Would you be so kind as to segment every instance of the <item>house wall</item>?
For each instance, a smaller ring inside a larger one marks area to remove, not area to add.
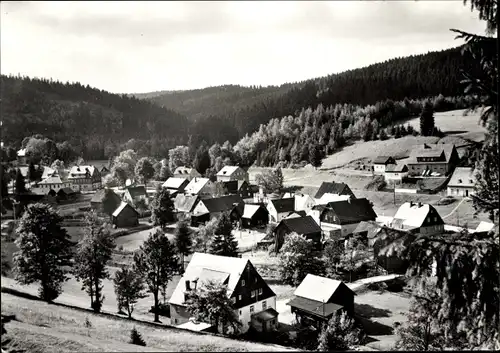
[[[386,165],[384,164],[374,164],[374,174],[379,174],[381,175],[385,173]]]
[[[69,182],[65,183],[57,184],[43,184],[39,185],[36,187],[32,188],[32,191],[38,193],[48,194],[48,193],[51,189],[55,191],[56,193],[61,189],[67,187],[72,188],[72,184]]]
[[[249,329],[251,322],[251,316],[269,308],[272,308],[276,310],[276,296],[274,296],[263,300],[260,300],[254,303],[235,310],[237,314],[239,319],[243,326],[242,327],[243,333]],[[263,309],[263,302],[266,302],[266,309]],[[253,306],[254,311],[250,313],[250,308]]]
[[[208,213],[209,211],[206,207],[202,200],[201,202],[198,202],[197,204],[194,208],[192,212],[194,214],[199,214]]]
[[[474,193],[474,187],[464,187],[452,186],[448,186],[447,189],[447,195],[450,196],[454,196],[465,197],[469,196]]]
[[[128,227],[135,226],[139,223],[137,214],[134,210],[129,207],[125,207],[122,211],[117,217],[113,217],[113,224],[116,224],[118,228],[119,227]]]
[[[342,305],[347,311],[348,312],[352,314],[354,311],[354,295],[345,284],[341,284],[339,287],[328,301],[328,303],[334,303],[340,305]]]
[[[178,305],[173,304],[169,304],[170,306],[170,314],[171,324],[174,325],[179,325],[188,322],[191,315],[187,310],[186,307]]]
[[[448,174],[451,170],[451,165],[445,162],[441,163],[428,163],[422,162],[420,163],[408,164],[409,174],[410,175],[419,176],[427,169],[429,169],[432,173],[434,172],[439,173],[442,175]]]
[[[217,175],[217,181],[222,182],[237,180],[243,180],[248,182],[249,178],[248,177],[248,173],[243,170],[242,168],[238,168],[233,174],[229,175]]]
[[[353,233],[355,229],[356,229],[360,222],[349,224],[341,225],[333,223],[323,222],[321,222],[321,227],[328,230],[337,229],[341,228],[340,229],[341,232],[341,236],[345,236]]]
[[[393,181],[402,182],[402,179],[407,177],[408,176],[408,172],[398,172],[396,173],[392,172],[388,172],[384,174],[384,176],[386,181]]]
[[[437,225],[432,225],[420,227],[418,230],[419,234],[426,235],[430,235],[439,234],[444,232],[444,224],[435,224]]]
[[[303,197],[295,197],[295,211],[300,211],[302,210],[308,212],[314,207],[316,203],[315,202],[311,197],[307,196],[305,200],[305,202]]]

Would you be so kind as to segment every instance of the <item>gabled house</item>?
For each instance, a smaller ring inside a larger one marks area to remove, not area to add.
[[[26,149],[21,149],[17,151],[17,161],[18,165],[26,165],[27,163]]]
[[[384,174],[384,178],[387,183],[402,183],[404,179],[408,178],[408,169],[407,165],[403,164],[392,164],[386,167]]]
[[[197,195],[191,195],[177,194],[174,200],[174,209],[176,213],[176,218],[179,220],[188,220],[191,218],[191,214],[194,208],[200,199]]]
[[[131,204],[135,204],[138,200],[144,200],[145,203],[148,204],[148,199],[147,192],[145,186],[141,185],[139,186],[131,186],[127,187],[123,195],[124,200],[129,203]]]
[[[72,189],[69,187],[64,187],[66,188],[62,188],[57,192],[56,196],[58,200],[69,200],[73,199],[76,195],[76,192]]]
[[[184,190],[184,194],[188,195],[209,196],[213,195],[215,191],[215,184],[207,178],[194,177],[186,186]]]
[[[357,198],[349,198],[348,200],[342,201],[331,202],[325,205],[318,205],[313,208],[309,214],[311,216],[316,220],[327,237],[342,238],[352,233],[361,221],[375,221],[377,217],[369,200],[365,198],[355,199]]]
[[[242,198],[248,198],[251,196],[250,187],[247,181],[243,180],[233,180],[229,181],[224,181],[220,182],[222,185],[226,190],[228,194],[236,194],[240,196]]]
[[[316,199],[321,199],[322,196],[327,193],[331,194],[342,195],[351,196],[349,197],[355,198],[354,194],[347,184],[343,183],[329,182],[323,182],[314,197]]]
[[[68,177],[72,184],[72,188],[76,191],[93,191],[101,188],[102,182],[101,173],[97,168],[92,165],[82,165],[80,166],[74,166],[70,169]]]
[[[238,166],[225,166],[216,174],[217,180],[217,181],[222,182],[232,181],[235,180],[239,180],[248,182],[249,178],[248,173],[242,168]]]
[[[210,198],[202,199],[197,203],[192,212],[191,219],[193,225],[203,223],[208,221],[213,218],[218,216],[224,212],[231,212],[237,207],[243,204],[243,200],[237,195],[228,195],[215,198]],[[240,217],[233,217],[238,219]]]
[[[454,172],[449,181],[447,187],[447,195],[452,196],[467,197],[474,193],[475,181],[475,170],[471,167],[457,167]]]
[[[52,174],[51,176],[37,183],[35,187],[32,188],[32,192],[39,194],[43,194],[47,195],[52,189],[56,194],[60,189],[67,188],[71,188],[72,184],[69,180],[63,181],[60,176],[56,174]]]
[[[127,227],[131,227],[139,225],[139,214],[132,206],[125,202],[122,202],[112,214],[112,224],[118,228]]]
[[[92,209],[99,213],[103,213],[108,214],[110,217],[112,214],[118,207],[122,203],[121,199],[113,190],[109,189],[101,189],[96,191],[91,200],[90,203]]]
[[[185,187],[189,184],[189,180],[187,178],[175,177],[169,177],[162,185],[162,187],[167,189],[171,195],[175,195],[176,193],[180,193],[184,192]]]
[[[316,204],[315,200],[310,196],[308,194],[300,193],[286,193],[283,198],[290,198],[290,197],[294,198],[295,203],[294,206],[294,210],[297,211],[305,211],[306,213],[310,211]]]
[[[377,156],[373,161],[373,172],[374,174],[383,175],[385,172],[387,167],[391,165],[396,165],[396,162],[394,158],[390,156]]]
[[[420,176],[440,175],[443,176],[448,175],[452,172],[459,161],[459,157],[454,144],[423,144],[414,148],[411,153],[407,165],[409,169],[409,175]]]
[[[201,175],[196,169],[182,166],[176,168],[173,174],[173,177],[180,178],[185,178],[189,180],[190,181],[195,178],[199,178],[202,176]]]
[[[261,227],[268,224],[269,220],[269,214],[266,208],[261,204],[244,204],[243,213],[241,217],[241,223],[243,228]]]
[[[191,315],[187,310],[185,302],[189,297],[190,292],[202,288],[207,281],[216,281],[227,285],[227,295],[231,299],[235,313],[242,325],[242,331],[246,332],[251,326],[260,331],[273,331],[278,323],[276,307],[276,295],[262,278],[248,259],[220,256],[202,253],[194,253],[182,277],[169,300],[171,320],[172,325],[180,325],[188,322]]]
[[[356,294],[344,283],[340,281],[314,275],[308,274],[295,291],[294,297],[286,304],[291,307],[291,311],[296,317],[297,322],[304,326],[313,326],[319,329],[335,314],[339,312],[344,311],[353,317],[354,313],[354,297]]]
[[[392,228],[400,230],[410,231],[415,234],[428,235],[439,234],[444,232],[444,222],[437,211],[432,205],[412,202],[407,202],[400,206],[389,226]]]
[[[282,219],[286,218],[289,214],[295,210],[295,198],[285,198],[283,199],[277,199],[269,200],[266,206],[270,216],[270,222],[279,223]]]
[[[303,217],[299,217],[283,219],[276,227],[273,232],[275,236],[275,242],[277,242],[275,249],[277,253],[284,242],[286,236],[292,233],[296,233],[304,237],[309,240],[313,241],[318,249],[321,248],[322,240],[322,231],[320,227],[316,222],[311,216],[307,216]]]

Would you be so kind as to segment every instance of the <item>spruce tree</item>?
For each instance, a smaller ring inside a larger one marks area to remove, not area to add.
[[[37,173],[34,165],[33,162],[31,162],[29,163],[28,172],[28,180],[31,181],[35,181],[37,178]]]
[[[17,195],[24,193],[27,191],[26,188],[25,179],[21,172],[19,168],[18,168],[16,172],[15,183],[15,191]]]
[[[420,117],[420,132],[422,136],[431,136],[433,135],[434,127],[435,127],[434,120],[434,111],[432,103],[430,101],[426,101],[424,104]]]
[[[238,243],[233,234],[232,235],[233,226],[228,213],[224,211],[221,215],[218,220],[215,231],[215,235],[212,241],[210,248],[210,253],[216,255],[234,257],[238,257]]]
[[[181,265],[182,263],[181,269],[183,272],[184,268],[184,262],[185,264],[184,258],[192,252],[192,244],[191,233],[189,228],[186,222],[180,220],[177,225],[175,232],[175,243],[178,253],[181,254]]]
[[[146,346],[146,344],[142,336],[137,330],[134,326],[132,330],[131,329],[130,340],[129,344],[133,344],[141,346]]]

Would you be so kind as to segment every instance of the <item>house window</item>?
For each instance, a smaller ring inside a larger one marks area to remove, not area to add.
[[[232,297],[232,303],[235,304],[236,302],[236,297]]]
[[[245,286],[245,280],[242,280],[241,282],[241,286]]]
[[[239,301],[243,300],[242,299],[242,295],[239,295],[238,298]]]
[[[255,278],[254,281],[254,283],[257,283],[257,278]]]
[[[256,295],[256,292],[258,291],[254,290],[252,291],[251,292],[251,296],[253,299]]]
[[[258,293],[260,296],[263,292],[263,289],[261,288],[258,289]]]
[[[266,301],[263,301],[262,304],[262,310],[266,310],[267,309],[267,305]]]
[[[251,305],[249,311],[250,313],[254,313],[254,305]]]

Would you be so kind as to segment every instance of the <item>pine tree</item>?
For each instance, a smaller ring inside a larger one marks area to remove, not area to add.
[[[228,212],[223,212],[219,218],[215,230],[215,235],[212,242],[210,249],[210,253],[216,255],[234,257],[238,257],[238,243],[233,234],[232,235],[233,228],[231,220]]]
[[[397,139],[401,137],[401,132],[400,127],[398,124],[395,128],[394,133],[394,139],[395,137]]]
[[[175,232],[175,243],[178,253],[182,255],[181,258],[181,265],[182,263],[181,269],[183,272],[184,268],[184,262],[185,264],[184,258],[189,255],[192,251],[192,245],[191,232],[186,222],[180,220],[177,225]]]
[[[37,180],[37,175],[35,167],[32,161],[31,163],[30,161],[28,169],[28,174],[27,174],[29,182],[30,181],[32,181],[32,182]]]
[[[432,136],[434,131],[435,124],[434,123],[434,115],[433,117],[434,112],[432,103],[430,101],[426,101],[424,104],[420,117],[420,132],[422,136]]]
[[[25,193],[27,190],[26,191],[25,179],[21,172],[19,168],[18,168],[16,172],[15,183],[15,192],[17,195]]]
[[[65,229],[61,227],[62,218],[47,204],[35,203],[28,206],[19,222],[16,232],[18,236],[15,243],[19,249],[14,255],[14,262],[16,269],[16,280],[23,285],[31,284],[36,282],[40,283],[39,295],[44,301],[51,302],[62,292],[62,283],[68,279],[67,275],[71,262],[73,248],[70,238]]]
[[[130,339],[129,343],[132,344],[142,346],[146,346],[146,344],[142,336],[137,330],[134,326],[130,334]]]
[[[320,147],[317,145],[313,145],[311,144],[309,148],[309,162],[312,166],[316,168],[316,169],[322,165],[322,153]]]
[[[360,344],[364,336],[363,332],[358,328],[356,327],[355,322],[345,311],[340,313],[335,313],[329,321],[324,326],[321,332],[318,340],[319,344],[317,350],[320,351],[339,351],[346,350],[356,345]]]
[[[380,130],[379,139],[383,141],[383,140],[387,140],[388,137],[385,129],[382,129]]]

